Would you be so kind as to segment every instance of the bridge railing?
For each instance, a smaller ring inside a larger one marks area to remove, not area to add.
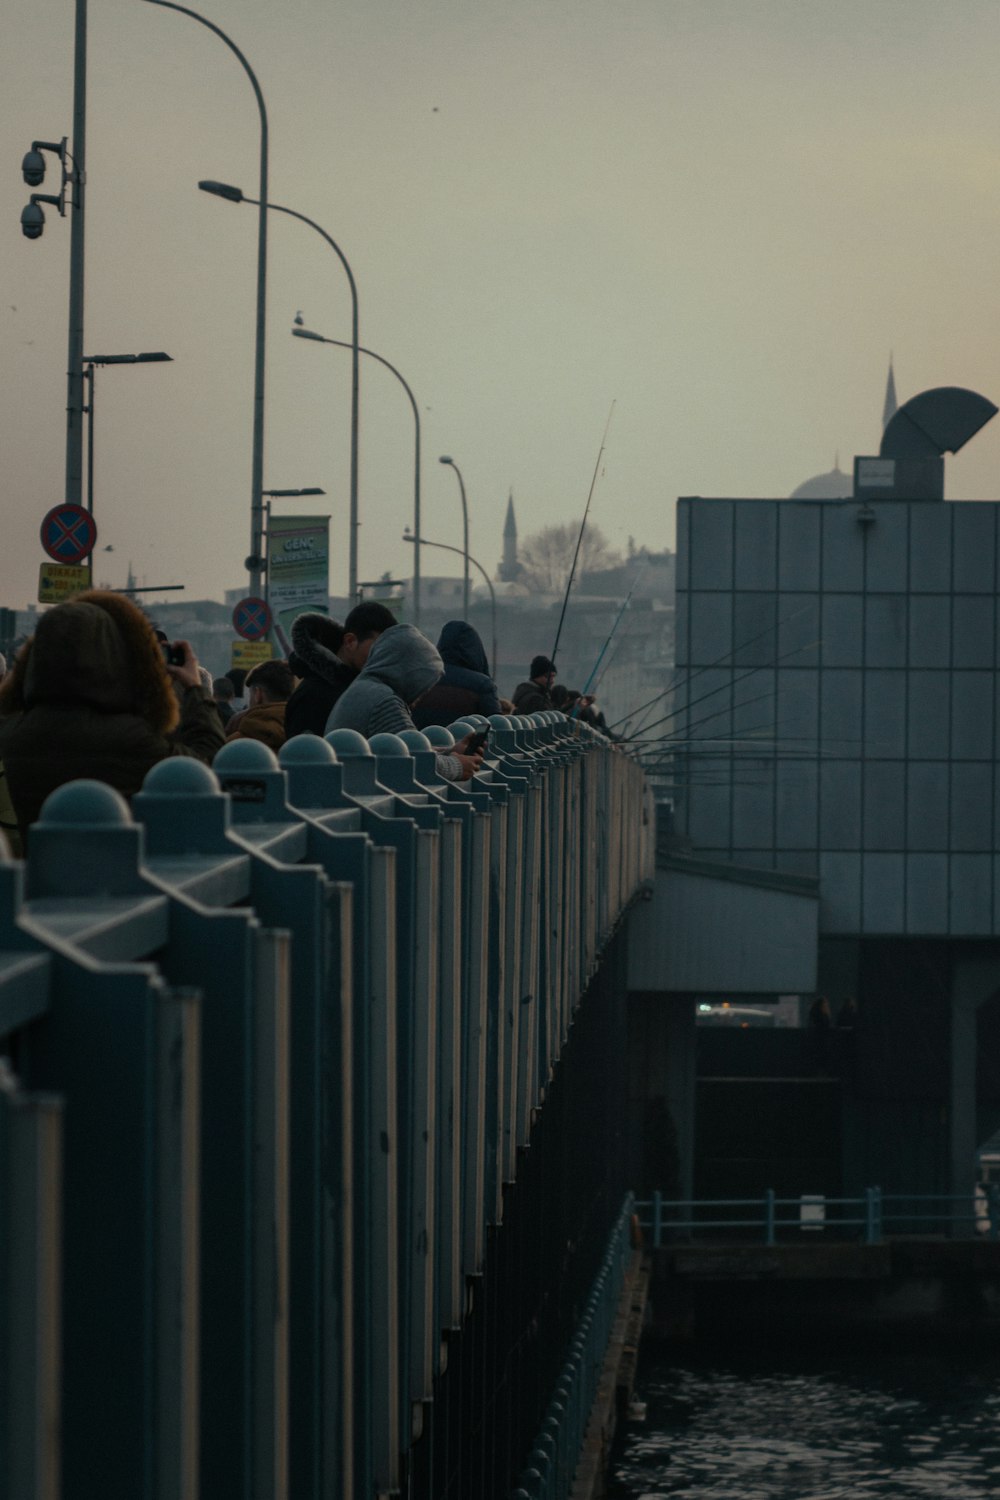
[[[971,1195],[884,1194],[880,1187],[868,1187],[860,1197],[837,1197],[815,1194],[779,1198],[772,1189],[759,1198],[678,1200],[654,1193],[650,1199],[636,1200],[636,1210],[642,1228],[650,1234],[653,1248],[659,1248],[679,1237],[690,1238],[710,1234],[714,1240],[755,1240],[771,1245],[815,1237],[853,1239],[874,1245],[894,1233],[931,1233],[974,1232],[995,1240],[1000,1239],[1000,1186],[990,1183]]]
[[[574,1338],[553,1393],[543,1423],[512,1500],[563,1500],[570,1495],[596,1397],[612,1330],[632,1252],[632,1222],[635,1206],[633,1195],[628,1195],[610,1236],[604,1256]]]
[[[484,1249],[571,1026],[578,1001],[627,904],[652,874],[653,805],[639,766],[581,726],[555,715],[495,722],[484,772],[467,785],[443,783],[424,740],[297,737],[275,756],[250,740],[227,745],[212,770],[182,757],[155,766],[131,809],[100,783],[72,783],[51,796],[31,834],[26,864],[0,858],[0,1316],[0,1465],[12,1500],[81,1500],[112,1493],[141,1497],[366,1495],[394,1490],[445,1358],[447,1330],[461,1326]]]

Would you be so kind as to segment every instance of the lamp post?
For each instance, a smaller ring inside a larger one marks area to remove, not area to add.
[[[82,358],[84,331],[84,240],[87,28],[87,0],[75,0],[73,111],[73,149],[70,153],[66,136],[59,142],[35,140],[22,162],[22,175],[26,184],[34,188],[42,184],[47,167],[43,152],[53,152],[60,160],[61,182],[59,195],[32,193],[21,215],[22,233],[32,241],[44,233],[45,218],[41,203],[56,206],[61,216],[65,216],[67,184],[74,185],[71,203],[66,425],[65,502],[79,504],[82,491],[83,411],[83,381]]]
[[[239,60],[253,87],[260,118],[260,166],[259,171],[258,228],[252,464],[251,487],[251,543],[246,565],[250,576],[249,587],[251,596],[259,596],[262,565],[264,400],[266,296],[268,165],[268,123],[265,103],[256,75],[242,52],[222,29],[195,11],[169,0],[145,0],[149,3],[174,10],[192,18],[210,30],[224,42]]]
[[[413,610],[414,622],[419,628],[421,603],[420,557],[421,529],[421,426],[419,408],[412,389],[400,372],[392,363],[371,349],[359,345],[358,352],[369,356],[390,370],[404,388],[413,413],[415,429],[414,468],[414,538],[415,544],[413,586]],[[345,348],[353,349],[352,344],[341,340],[331,339],[297,325],[292,330],[292,336]]]
[[[88,382],[88,403],[82,409],[88,417],[87,460],[87,508],[92,516],[94,512],[94,452],[95,368],[99,366],[161,362],[172,362],[172,357],[163,351],[133,354],[82,356],[83,378]]]
[[[497,667],[497,626],[495,590],[487,572],[477,560],[461,549],[450,545],[431,541],[421,537],[421,545],[433,547],[463,556],[478,569],[486,583],[489,590],[491,603],[492,639],[492,668],[495,679]],[[402,538],[404,542],[412,544],[417,540],[407,529]],[[468,605],[464,613],[468,614]]]
[[[463,611],[467,616],[469,607],[469,567],[470,559],[468,547],[468,515],[466,493],[463,478],[459,467],[450,456],[440,456],[439,463],[452,467],[457,476],[460,489],[463,518],[463,545],[464,567],[463,590]]]
[[[270,202],[268,208],[299,220],[315,230],[331,247],[339,259],[348,279],[352,302],[352,342],[351,445],[349,542],[349,570],[348,591],[352,601],[356,596],[358,584],[358,439],[359,417],[359,318],[357,288],[351,267],[339,246],[327,232],[312,219],[293,209]],[[254,204],[258,201],[247,197],[238,186],[203,179],[198,185],[201,190],[233,202]],[[153,4],[162,0],[152,0]]]

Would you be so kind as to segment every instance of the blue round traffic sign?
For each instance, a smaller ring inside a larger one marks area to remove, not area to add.
[[[90,555],[96,542],[97,531],[93,516],[82,507],[73,503],[66,503],[55,507],[46,514],[41,525],[41,543],[46,554],[56,562],[73,565],[82,562]]]
[[[271,614],[268,604],[262,599],[250,596],[237,603],[233,611],[232,622],[235,630],[243,638],[252,641],[261,640],[266,636],[271,624]]]

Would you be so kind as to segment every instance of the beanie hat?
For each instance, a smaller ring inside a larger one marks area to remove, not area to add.
[[[533,678],[557,672],[554,664],[550,659],[543,655],[536,655],[531,662],[529,676]]]

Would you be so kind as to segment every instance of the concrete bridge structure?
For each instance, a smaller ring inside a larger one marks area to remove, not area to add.
[[[586,1423],[628,1246],[624,1146],[627,915],[653,877],[653,811],[649,786],[635,761],[564,717],[494,721],[485,771],[464,787],[439,782],[427,740],[298,737],[274,755],[249,740],[224,748],[212,769],[182,758],[155,767],[131,808],[100,783],[72,783],[53,794],[31,832],[26,863],[0,859],[0,1487],[11,1500],[151,1500],[510,1496],[524,1473],[529,1494],[563,1494]]]

